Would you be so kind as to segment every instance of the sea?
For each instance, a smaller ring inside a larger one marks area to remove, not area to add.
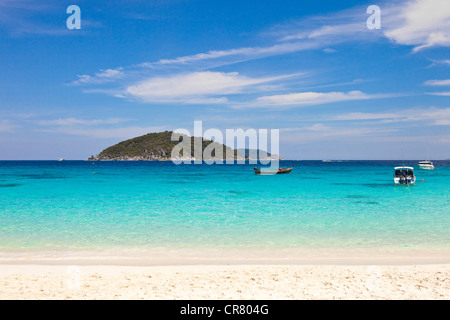
[[[336,258],[341,255],[355,258],[359,255],[366,257],[377,256],[430,258],[430,262],[450,262],[450,161],[434,161],[436,170],[420,170],[416,161],[280,161],[280,167],[295,167],[290,174],[270,175],[254,175],[255,164],[186,164],[176,165],[170,161],[134,162],[42,161],[0,161],[0,262],[76,259],[75,258],[105,259],[109,257],[147,261],[164,257],[189,257],[191,261],[226,258],[235,253],[245,260],[246,255],[260,261],[301,261],[308,258]],[[417,181],[414,185],[395,185],[393,179],[394,167],[399,165],[414,166]]]

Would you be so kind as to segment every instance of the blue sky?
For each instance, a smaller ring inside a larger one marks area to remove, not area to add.
[[[450,158],[450,3],[446,0],[382,1],[233,1],[174,0],[144,1],[54,1],[0,0],[0,159],[84,159],[117,142],[147,133],[182,128],[192,130],[194,120],[202,120],[204,129],[280,129],[280,154],[286,159],[402,159],[443,159]],[[67,7],[74,4],[81,8],[81,30],[66,28]],[[366,22],[370,15],[366,11],[369,5],[378,5],[381,10],[381,29],[368,29]]]

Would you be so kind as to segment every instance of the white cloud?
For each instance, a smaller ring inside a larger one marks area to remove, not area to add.
[[[413,53],[428,47],[443,46],[450,46],[450,6],[448,0],[415,0],[400,3],[386,11],[387,15],[383,15],[384,12],[382,7],[382,18],[386,23],[382,22],[382,28],[386,27],[384,32],[385,36],[399,44],[404,45],[414,45]]]
[[[5,28],[13,37],[28,35],[64,36],[74,36],[75,34],[57,23],[61,8],[51,1],[17,0],[0,0],[0,27]],[[82,24],[86,25],[86,19],[84,19]],[[46,19],[41,19],[42,15],[46,17]]]
[[[325,48],[323,51],[326,53],[334,53],[337,51],[335,49],[329,48]]]
[[[206,53],[200,53],[188,56],[184,56],[171,59],[160,59],[159,61],[152,63],[144,63],[140,65],[146,67],[151,67],[160,64],[160,65],[177,64],[184,64],[192,62],[211,59],[215,59],[229,56],[233,55],[248,54],[255,49],[252,48],[242,48],[238,49],[234,49],[217,51],[218,50],[212,50]]]
[[[123,122],[128,121],[128,119],[119,118],[99,119],[87,120],[83,119],[71,118],[59,118],[61,119],[44,120],[40,120],[35,122],[39,125],[46,126],[70,126],[79,125],[90,126],[104,124],[117,124]]]
[[[428,122],[432,125],[450,125],[450,108],[436,108],[432,107],[425,109],[407,109],[399,112],[381,113],[366,113],[358,112],[343,114],[328,118],[328,120],[335,121],[352,121],[375,120],[380,120],[385,123],[394,122]]]
[[[235,108],[258,107],[272,107],[293,106],[291,107],[300,106],[306,106],[353,100],[362,100],[376,98],[382,96],[368,95],[360,91],[351,91],[349,92],[308,92],[292,93],[279,95],[263,96],[256,99],[256,100],[249,103],[235,106]]]
[[[35,10],[44,9],[48,8],[48,5],[38,2],[30,0],[1,0],[0,3],[0,7],[9,8],[17,8],[23,10]]]
[[[360,42],[376,41],[385,36],[398,44],[415,46],[415,51],[427,46],[450,45],[447,41],[450,24],[450,6],[446,5],[447,0],[413,0],[393,4],[387,3],[381,4],[382,31],[367,30],[366,21],[367,17],[366,8],[361,6],[323,16],[317,16],[297,21],[291,21],[282,26],[274,27],[272,33],[277,39],[268,40],[266,46],[252,46],[219,50],[212,50],[191,55],[160,59],[154,62],[146,62],[128,67],[102,70],[94,75],[81,75],[71,84],[83,84],[90,85],[116,82],[119,86],[114,88],[86,90],[83,92],[100,92],[123,98],[135,98],[147,102],[167,102],[209,104],[224,104],[230,102],[228,95],[247,93],[249,88],[257,92],[256,84],[272,81],[264,79],[254,79],[234,73],[205,71],[214,67],[238,63],[243,61],[309,50],[322,50],[328,54],[336,51],[331,46],[349,41]],[[325,93],[309,92],[264,96],[251,103],[242,103],[242,107],[263,105],[270,106],[277,104],[284,105],[311,105],[331,102],[375,98],[358,91],[334,92]],[[181,75],[180,70],[186,72]]]
[[[245,47],[226,50],[212,50],[205,53],[200,53],[192,55],[179,57],[171,59],[161,59],[156,62],[148,62],[142,63],[138,66],[153,68],[162,65],[167,65],[178,64],[183,65],[188,63],[230,57],[235,57],[231,63],[238,62],[242,60],[259,58],[269,56],[279,55],[317,48],[321,48],[322,44],[310,41],[311,42],[299,42],[275,44],[261,47]]]
[[[445,79],[447,80],[429,80],[424,83],[425,85],[434,86],[450,86],[450,79]]]
[[[84,128],[62,127],[57,128],[53,129],[44,129],[39,131],[47,132],[70,135],[84,136],[99,139],[106,139],[110,138],[119,139],[128,139],[143,135],[149,133],[154,132],[158,132],[163,131],[168,129],[164,127],[150,127],[128,126],[130,127],[108,128]]]
[[[450,108],[438,109],[434,109],[428,110],[421,115],[422,118],[432,120],[434,125],[441,125],[445,126],[450,125]]]
[[[427,92],[426,94],[430,95],[439,96],[450,96],[450,92]]]
[[[298,25],[290,26],[288,35],[280,35],[280,38],[274,41],[272,39],[266,46],[253,46],[233,48],[226,50],[211,50],[191,55],[183,56],[172,58],[165,58],[152,62],[144,62],[130,67],[125,70],[120,69],[126,74],[140,74],[160,70],[172,70],[178,67],[192,67],[203,70],[210,69],[214,67],[233,64],[244,61],[310,50],[323,49],[327,53],[331,53],[337,51],[327,47],[342,42],[376,38],[372,32],[371,37],[367,38],[367,29],[364,22],[361,22],[361,15],[360,10],[350,10],[351,12],[340,13],[323,19],[313,19],[312,23],[308,18],[305,22],[306,27],[299,28]],[[111,78],[102,77],[101,72],[94,75],[80,75],[78,80],[74,81],[73,84],[102,83]],[[327,25],[317,25],[317,20],[321,23],[325,23]],[[298,30],[305,30],[300,35]],[[336,19],[339,19],[340,24],[336,23]],[[350,24],[347,19],[351,20]]]
[[[450,46],[450,6],[448,0],[405,0],[393,3],[389,2],[380,3],[381,13],[381,34],[398,44],[414,46],[413,52],[429,47],[444,46]],[[365,8],[357,7],[321,17],[319,16],[309,18],[300,23],[296,33],[294,28],[282,37],[282,41],[303,41],[320,40],[324,45],[349,41],[370,41],[374,39],[379,39],[380,34],[367,29],[364,18]]]
[[[433,59],[428,59],[433,62],[432,63],[430,66],[431,68],[431,66],[442,65],[450,66],[450,59],[437,60]]]
[[[398,131],[398,129],[374,127],[351,127],[327,126],[319,123],[311,126],[303,127],[280,128],[280,136],[283,143],[288,143],[301,144],[322,141],[336,141],[336,138],[345,138],[345,141],[354,140],[362,140],[367,141],[368,138],[377,138],[389,136],[391,134]]]
[[[319,123],[308,127],[305,127],[304,129],[312,131],[327,131],[331,129],[331,127],[323,125],[324,124]]]
[[[100,72],[96,72],[94,76],[84,75],[78,75],[78,79],[74,81],[71,82],[72,85],[91,84],[98,84],[102,83],[115,81],[120,78],[124,76],[123,68],[119,67],[121,68],[112,69],[108,69],[100,70]]]
[[[177,74],[164,77],[154,77],[143,81],[137,84],[129,86],[124,92],[124,96],[138,98],[147,102],[169,102],[192,103],[224,103],[228,101],[225,95],[239,94],[251,91],[260,90],[258,85],[295,76],[297,75],[288,75],[260,78],[253,78],[241,75],[236,72],[225,73],[219,72],[204,71],[182,74]]]
[[[1,120],[0,123],[0,132],[12,132],[17,126],[13,124],[8,120]]]
[[[343,114],[332,117],[331,120],[355,121],[362,120],[381,120],[386,119],[401,118],[405,118],[405,116],[400,114],[392,113],[367,113],[357,112],[353,112],[351,113]]]
[[[324,47],[329,43],[336,43],[359,40],[372,40],[382,34],[371,32],[367,29],[366,22],[367,16],[366,9],[368,7],[358,6],[352,8],[324,15],[313,16],[295,21],[289,21],[288,23],[277,26],[273,33],[279,35],[280,41],[309,41],[313,40],[320,41]]]
[[[353,35],[357,33],[362,32],[367,33],[367,28],[365,24],[363,19],[361,19],[361,22],[355,23],[349,23],[338,25],[326,25],[314,30],[308,34],[308,38],[312,39],[317,38],[341,38],[347,35]]]
[[[85,136],[94,138],[103,139],[111,138],[126,139],[149,133],[167,130],[167,128],[162,126],[153,126],[147,127],[135,126],[119,127],[115,125],[125,122],[130,121],[130,119],[117,118],[97,119],[90,119],[92,120],[73,118],[59,118],[61,119],[42,120],[32,121],[39,126],[41,126],[36,129],[41,132],[57,133],[59,134]]]

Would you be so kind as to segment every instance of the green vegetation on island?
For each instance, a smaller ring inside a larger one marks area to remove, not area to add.
[[[175,154],[175,158],[180,159],[197,159],[210,160],[202,157],[207,146],[212,157],[215,157],[215,150],[222,148],[223,155],[223,159],[226,160],[228,156],[235,160],[243,159],[237,151],[216,142],[198,137],[190,137],[180,134],[178,140],[172,141],[172,137],[173,131],[166,131],[157,133],[151,133],[124,141],[107,148],[95,156],[91,156],[88,160],[93,161],[146,161],[173,160],[172,151],[177,145],[179,146]],[[201,144],[201,149],[195,150],[195,143]],[[187,145],[183,150],[180,145],[181,140]],[[187,152],[183,151],[190,150]]]

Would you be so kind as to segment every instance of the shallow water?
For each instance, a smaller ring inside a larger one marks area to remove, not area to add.
[[[0,252],[23,251],[89,249],[214,248],[304,248],[310,250],[317,248],[353,249],[358,248],[391,248],[400,251],[404,248],[426,250],[450,250],[450,161],[435,161],[436,169],[431,171],[417,169],[417,161],[404,163],[416,167],[417,183],[413,186],[396,186],[393,182],[393,167],[400,163],[391,161],[356,161],[334,162],[308,161],[282,161],[281,167],[295,166],[291,174],[268,176],[256,176],[253,171],[254,165],[177,165],[167,162],[0,161]]]

